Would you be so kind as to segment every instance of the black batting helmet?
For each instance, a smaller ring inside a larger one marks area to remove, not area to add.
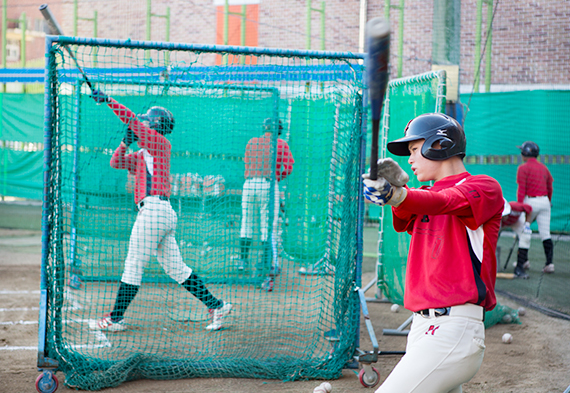
[[[425,158],[438,161],[447,159],[451,157],[458,156],[464,159],[466,150],[466,138],[462,127],[456,120],[447,115],[439,113],[430,113],[420,115],[409,122],[405,129],[405,135],[404,137],[388,143],[387,147],[390,152],[398,156],[409,156],[408,143],[416,140],[425,139],[421,152]],[[433,148],[434,144],[439,142],[439,148]]]
[[[266,131],[270,131],[273,129],[274,125],[274,119],[272,118],[266,118],[263,123],[263,130]],[[281,120],[279,120],[281,119],[277,120],[278,128],[278,135],[281,135],[283,128]]]
[[[142,115],[138,115],[138,118],[143,121],[149,121],[149,127],[163,135],[171,133],[173,129],[175,122],[174,118],[171,112],[164,108],[158,106],[154,106],[149,109],[146,113]]]
[[[521,151],[521,155],[527,157],[538,157],[539,153],[539,146],[535,143],[531,141],[525,141],[521,146],[517,146]]]

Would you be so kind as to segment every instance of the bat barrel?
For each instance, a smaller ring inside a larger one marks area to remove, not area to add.
[[[56,35],[63,35],[62,30],[56,19],[51,12],[49,8],[48,4],[42,4],[39,8],[39,10],[42,14],[47,23],[50,30],[51,34]]]
[[[368,54],[366,60],[366,68],[370,102],[372,109],[372,119],[377,121],[380,117],[381,108],[388,80],[389,49],[390,45],[390,27],[388,22],[383,18],[373,18],[366,24],[367,36]]]

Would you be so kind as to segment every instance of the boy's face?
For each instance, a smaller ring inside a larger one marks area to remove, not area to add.
[[[408,147],[410,154],[408,161],[414,174],[420,182],[425,182],[433,180],[438,180],[438,172],[441,166],[439,162],[425,158],[421,153],[422,147],[425,141],[423,138],[419,140],[408,142]]]

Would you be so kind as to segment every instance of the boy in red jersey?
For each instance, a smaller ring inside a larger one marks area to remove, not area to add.
[[[132,111],[96,89],[91,96],[98,103],[106,103],[127,127],[126,135],[112,156],[111,166],[116,169],[126,169],[135,176],[135,202],[139,211],[130,236],[129,247],[124,270],[112,313],[89,323],[91,330],[119,331],[125,330],[124,313],[136,295],[142,282],[143,270],[153,254],[157,254],[157,259],[167,274],[206,305],[210,311],[211,321],[206,330],[220,330],[225,316],[231,312],[232,305],[215,298],[208,290],[201,279],[183,261],[175,237],[177,217],[169,202],[170,190],[170,167],[171,145],[164,135],[172,133],[175,120],[169,111],[161,107],[152,107],[143,115],[135,115]],[[126,154],[129,145],[137,140],[141,149],[131,154]]]
[[[494,289],[496,273],[496,258],[495,253],[503,208],[502,189],[497,181],[485,175],[472,176],[466,170],[463,163],[466,145],[464,131],[456,120],[446,115],[434,113],[419,116],[408,123],[404,137],[388,143],[388,151],[399,156],[410,156],[408,162],[420,182],[434,181],[434,185],[413,189],[390,184],[391,177],[380,169],[376,182],[364,175],[364,196],[370,201],[381,206],[388,204],[392,206],[394,228],[399,232],[406,231],[412,235],[406,271],[404,306],[415,313],[404,356],[377,392],[409,392],[436,393],[461,392],[461,386],[476,374],[483,360],[485,331],[483,322],[485,310],[492,310],[496,304]]]
[[[525,203],[531,206],[532,210],[530,222],[537,221],[538,228],[543,244],[546,261],[543,270],[544,273],[554,273],[553,254],[553,243],[551,239],[550,228],[551,208],[553,189],[553,178],[547,167],[537,160],[539,153],[539,148],[537,144],[531,141],[526,141],[520,147],[523,163],[517,170],[517,182],[518,186],[517,195],[517,201],[520,203]]]
[[[279,209],[280,205],[280,193],[279,182],[291,174],[293,169],[294,160],[287,142],[280,137],[283,127],[280,119],[275,124],[273,118],[266,118],[263,124],[263,136],[251,138],[246,147],[244,159],[245,167],[244,177],[246,179],[243,186],[241,203],[242,215],[240,233],[240,256],[237,262],[237,270],[243,270],[248,267],[249,252],[253,239],[253,233],[255,218],[259,214],[262,247],[263,251],[263,260],[261,268],[267,265],[271,259],[269,276],[273,277],[281,273],[277,253]],[[273,206],[270,206],[271,182],[272,171],[271,167],[273,159],[272,152],[272,131],[277,127],[277,137],[275,164],[275,177]],[[270,208],[273,212],[273,223],[269,224]],[[270,245],[268,240],[270,230],[272,234]]]

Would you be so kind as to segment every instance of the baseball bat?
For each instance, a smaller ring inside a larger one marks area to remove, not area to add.
[[[56,19],[49,8],[48,4],[42,4],[39,9],[47,23],[49,28],[52,35],[64,35],[61,28]],[[86,74],[81,67],[78,62],[76,58],[70,49],[66,46],[64,46],[70,56],[73,60],[76,66],[83,76],[87,84],[93,93],[94,89]]]
[[[378,176],[377,171],[378,152],[379,148],[378,143],[380,119],[385,94],[388,83],[388,72],[390,37],[390,28],[389,23],[385,18],[377,17],[367,22],[366,27],[366,32],[368,51],[366,58],[366,78],[368,86],[368,93],[371,107],[372,127],[372,137],[370,167],[370,180],[376,180]]]

